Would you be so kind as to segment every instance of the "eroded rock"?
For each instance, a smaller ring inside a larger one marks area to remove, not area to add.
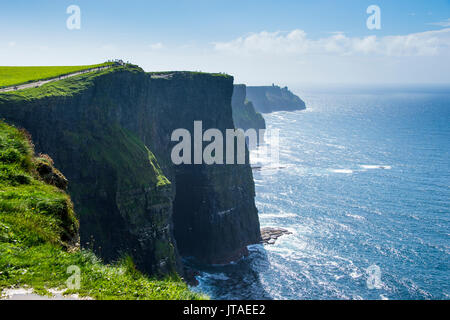
[[[267,227],[261,229],[261,239],[262,237],[261,243],[266,244],[275,244],[276,240],[280,237],[284,235],[288,235],[293,233],[285,229],[277,227]]]

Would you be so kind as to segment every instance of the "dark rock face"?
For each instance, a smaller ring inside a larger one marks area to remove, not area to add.
[[[7,95],[0,95],[0,114],[6,120],[24,128],[31,133],[37,152],[48,153],[69,181],[68,191],[74,203],[75,210],[79,217],[81,246],[91,248],[106,261],[115,261],[125,254],[130,254],[141,269],[152,274],[169,273],[177,269],[175,246],[172,230],[172,208],[173,194],[171,185],[158,170],[158,164],[146,146],[132,132],[121,126],[122,108],[129,108],[129,111],[139,113],[138,105],[133,103],[134,96],[138,90],[137,86],[145,90],[145,74],[127,72],[107,73],[102,76],[87,75],[63,80],[70,88],[77,88],[83,84],[82,90],[76,92],[72,95],[56,94],[46,95],[47,87],[32,89],[43,93],[41,98],[30,98],[19,96],[14,100]],[[136,84],[125,92],[119,83],[127,78],[133,77]],[[122,97],[113,97],[118,91]]]
[[[236,128],[239,128],[245,130],[252,128],[256,130],[262,129],[266,129],[265,121],[263,117],[260,113],[256,112],[252,102],[247,100],[246,90],[246,86],[242,84],[234,85],[232,100],[233,120]]]
[[[268,113],[276,111],[289,111],[302,110],[306,108],[304,101],[297,96],[290,92],[287,87],[281,88],[278,86],[273,85],[271,86],[247,86],[247,99],[253,102],[255,109],[259,112],[264,113]]]
[[[259,223],[254,200],[254,185],[250,165],[173,165],[170,158],[171,147],[176,143],[170,141],[172,131],[178,128],[192,129],[194,120],[202,120],[204,129],[215,128],[222,130],[233,128],[231,109],[232,77],[180,72],[169,74],[151,75],[138,70],[126,70],[122,68],[97,75],[89,74],[64,80],[68,85],[76,87],[83,81],[83,87],[72,94],[46,94],[47,86],[31,90],[42,90],[42,98],[25,98],[21,96],[5,99],[0,95],[0,117],[28,130],[32,135],[37,151],[49,154],[70,182],[69,191],[80,219],[81,245],[92,249],[107,261],[115,260],[124,254],[131,254],[140,268],[151,274],[162,274],[181,269],[179,254],[194,257],[209,263],[227,262],[245,253],[246,246],[260,241]]]
[[[193,256],[207,263],[225,263],[240,257],[245,253],[247,244],[258,243],[260,238],[259,222],[254,201],[255,192],[252,172],[249,165],[186,165],[174,166],[167,157],[174,143],[170,143],[170,133],[177,128],[184,128],[193,133],[193,122],[201,119],[204,131],[210,128],[217,128],[225,135],[225,130],[234,128],[232,117],[231,102],[233,87],[233,79],[228,77],[186,73],[173,73],[169,79],[151,78],[150,97],[159,97],[164,93],[163,99],[151,99],[155,112],[153,116],[154,126],[150,146],[166,166],[165,170],[176,188],[174,206],[174,231],[180,253],[185,256]]]

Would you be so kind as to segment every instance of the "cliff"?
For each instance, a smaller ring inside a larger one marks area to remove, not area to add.
[[[256,111],[254,107],[252,102],[247,100],[246,86],[242,84],[234,85],[232,101],[233,120],[236,128],[240,128],[246,130],[252,128],[256,130],[262,129],[266,129],[265,121],[262,115]]]
[[[191,256],[208,263],[226,262],[242,256],[247,245],[260,241],[259,223],[254,200],[254,185],[250,165],[173,165],[170,159],[170,152],[174,143],[170,141],[172,131],[178,128],[192,129],[194,120],[203,120],[203,129],[216,128],[223,130],[233,127],[231,100],[234,79],[230,76],[184,72],[148,74],[137,67],[125,66],[74,77],[35,88],[0,95],[0,117],[28,130],[32,134],[37,151],[49,154],[70,182],[68,190],[80,219],[80,234],[82,246],[91,248],[107,261],[113,261],[124,253],[130,254],[140,269],[152,274],[163,274],[181,270],[179,255]]]
[[[65,191],[68,181],[60,171],[54,167],[52,159],[47,155],[36,155],[28,133],[8,125],[0,120],[0,299],[5,298],[3,290],[14,288],[20,291],[26,290],[29,294],[20,293],[22,297],[33,298],[30,293],[45,295],[47,299],[53,295],[51,291],[68,289],[66,298],[78,299],[80,295],[95,299],[201,299],[205,297],[194,293],[179,278],[173,277],[162,280],[151,279],[137,271],[131,256],[124,253],[119,262],[112,265],[105,265],[88,250],[79,250],[79,224],[70,197]],[[74,276],[78,269],[81,276],[78,287]],[[68,278],[74,279],[68,284]]]
[[[276,111],[289,111],[302,110],[306,108],[304,101],[290,91],[289,91],[287,87],[281,88],[278,86],[273,85],[271,86],[247,86],[247,99],[253,102],[255,109],[259,112],[264,113],[268,113]]]

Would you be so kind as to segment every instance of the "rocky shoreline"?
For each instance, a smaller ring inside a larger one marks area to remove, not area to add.
[[[262,237],[261,243],[266,244],[271,244],[269,245],[275,244],[276,240],[280,237],[284,235],[288,235],[293,233],[285,229],[277,227],[267,227],[261,229],[261,239]]]
[[[276,240],[282,236],[291,234],[293,233],[284,228],[277,227],[266,227],[261,229],[261,239],[260,243],[264,244],[271,245],[275,244]],[[195,287],[199,285],[199,283],[196,277],[200,275],[201,272],[191,267],[185,266],[183,274],[184,274],[183,278],[186,283],[191,287]],[[246,252],[242,252],[240,256],[248,256],[248,251],[246,248]],[[223,261],[219,264],[226,264],[236,260],[228,260],[227,262]]]

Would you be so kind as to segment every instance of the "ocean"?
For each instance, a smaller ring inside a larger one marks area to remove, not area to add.
[[[306,111],[278,112],[264,115],[268,129],[279,129],[280,166],[272,166],[268,163],[254,173],[257,206],[262,227],[273,226],[285,228],[293,233],[279,238],[274,245],[253,245],[249,247],[250,255],[232,264],[220,266],[197,266],[199,286],[194,289],[208,294],[214,299],[450,299],[450,90],[444,88],[381,88],[373,90],[347,89],[301,91],[297,92],[307,105]]]

